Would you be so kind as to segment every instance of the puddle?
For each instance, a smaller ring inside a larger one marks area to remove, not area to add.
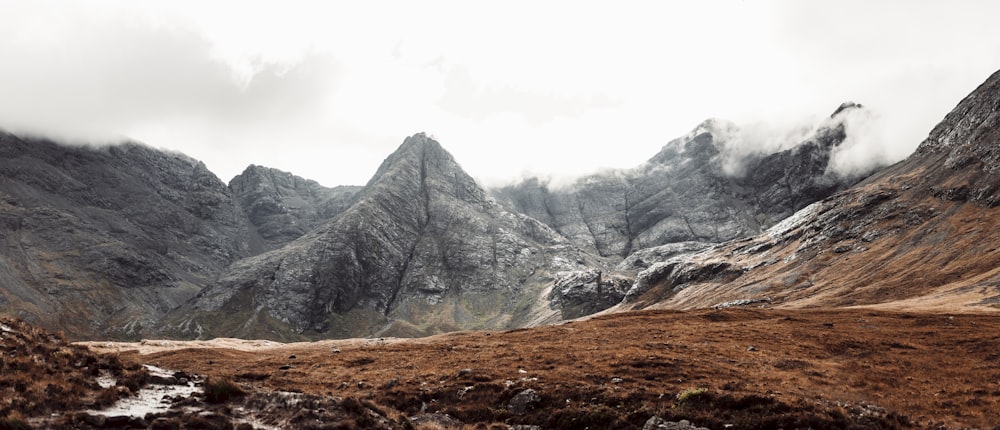
[[[117,416],[144,417],[148,414],[164,413],[170,408],[175,398],[189,398],[195,393],[202,393],[202,388],[195,385],[195,381],[187,381],[187,384],[171,385],[149,384],[134,396],[120,400],[113,405],[104,409],[87,411],[93,415],[99,415],[108,417]],[[167,379],[173,378],[174,372],[148,365],[143,365],[149,372],[151,377]],[[104,384],[114,385],[115,379],[103,375],[98,378],[98,383],[104,386]]]

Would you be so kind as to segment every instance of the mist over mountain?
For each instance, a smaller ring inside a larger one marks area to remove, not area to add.
[[[97,333],[120,336],[150,325],[162,314],[189,299],[221,270],[232,262],[251,255],[255,237],[243,211],[224,184],[196,160],[132,143],[102,147],[63,146],[46,140],[23,139],[6,133],[0,135],[0,206],[0,308],[3,312],[59,329],[74,337],[91,336]]]
[[[997,143],[1000,138],[1000,75],[998,71],[964,99],[934,128],[912,156],[875,174],[855,186],[809,206],[761,234],[698,253],[661,260],[640,274],[623,307],[661,307],[685,309],[736,304],[751,304],[793,308],[861,306],[890,309],[968,311],[991,311],[1000,299],[997,268],[1000,264],[1000,256],[994,245],[997,240],[996,206],[1000,203],[1000,155]]]
[[[232,336],[289,339],[380,335],[417,336],[462,329],[509,328],[548,323],[592,313],[616,305],[632,289],[635,275],[657,261],[763,231],[804,206],[848,187],[864,174],[841,174],[830,165],[853,123],[849,114],[864,108],[848,102],[827,120],[787,135],[802,139],[796,143],[774,142],[747,150],[745,138],[755,134],[725,120],[709,119],[684,136],[670,141],[645,163],[632,169],[595,173],[566,186],[552,188],[537,179],[487,191],[478,185],[437,141],[423,133],[409,137],[382,164],[366,186],[327,187],[276,169],[252,165],[225,185],[195,160],[134,144],[104,147],[66,146],[4,134],[6,247],[3,256],[10,287],[3,291],[2,310],[81,337],[131,338],[150,335],[180,337]],[[34,214],[52,212],[59,216],[42,218]]]
[[[495,190],[494,196],[515,210],[542,221],[580,246],[604,256],[626,257],[638,250],[670,243],[691,242],[716,243],[760,232],[810,203],[849,186],[872,171],[841,173],[830,162],[847,138],[847,113],[864,108],[853,103],[845,103],[826,121],[801,134],[801,140],[792,145],[776,142],[748,146],[738,125],[715,118],[705,121],[685,136],[670,141],[655,156],[636,168],[590,175],[564,186],[551,187],[536,177]],[[772,152],[762,152],[765,147],[777,148]]]

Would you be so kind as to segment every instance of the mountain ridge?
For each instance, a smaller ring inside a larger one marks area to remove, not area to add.
[[[228,315],[246,315],[246,330],[281,330],[275,326],[289,326],[288,336],[310,332],[314,336],[334,330],[340,336],[377,333],[420,333],[465,325],[500,328],[516,313],[515,303],[524,299],[517,294],[524,289],[538,289],[544,280],[525,287],[527,280],[544,275],[551,262],[552,247],[564,246],[563,239],[534,220],[505,212],[494,202],[437,142],[422,133],[410,137],[384,161],[371,181],[357,193],[355,202],[341,214],[284,247],[237,264],[195,299],[191,309],[176,311],[177,321],[186,322],[192,312],[202,311],[198,326],[209,327],[213,318],[208,313],[225,310]],[[247,294],[253,297],[252,303],[245,303]]]
[[[576,233],[590,235],[592,243],[574,240],[574,231],[553,229],[551,221],[537,221],[530,212],[513,211],[491,191],[481,188],[440,144],[423,132],[409,137],[386,159],[365,186],[328,188],[281,170],[251,165],[226,185],[189,156],[169,164],[171,155],[148,148],[132,150],[145,157],[132,163],[133,170],[113,173],[111,160],[96,158],[93,175],[114,178],[149,200],[142,205],[143,216],[170,219],[194,217],[184,234],[214,228],[219,209],[230,211],[221,219],[239,230],[229,235],[239,252],[214,251],[192,257],[173,248],[184,249],[188,236],[163,236],[162,227],[150,228],[161,236],[128,246],[163,249],[195,273],[178,275],[175,268],[152,261],[124,259],[121,265],[135,276],[134,267],[152,267],[149,279],[183,280],[185,289],[175,289],[171,300],[151,307],[140,293],[132,303],[111,302],[98,319],[92,309],[79,309],[75,336],[101,335],[122,338],[153,335],[182,337],[231,336],[295,339],[376,335],[416,336],[470,328],[510,328],[554,322],[599,311],[622,300],[635,274],[660,257],[695,251],[743,231],[736,228],[722,236],[718,226],[693,226],[691,219],[663,224],[655,214],[683,204],[675,195],[625,205],[627,209],[646,208],[653,217],[615,212],[625,182],[621,177],[590,184],[601,188],[592,202],[578,199]],[[669,157],[703,157],[695,183],[703,185],[703,194],[716,198],[751,193],[727,182],[713,129],[726,126],[720,119],[703,123],[691,136],[671,141],[643,167],[654,175],[632,178],[634,187],[657,191],[666,183]],[[786,176],[801,168],[803,177],[824,175],[830,149],[844,138],[842,124],[794,148],[807,149],[759,155],[755,161]],[[687,231],[703,243],[674,241],[690,236],[650,235],[619,243],[623,231],[646,226]],[[87,282],[113,278],[114,274],[98,268]],[[69,323],[49,320],[37,311],[34,317],[57,329]],[[116,199],[118,185],[110,184],[100,198]],[[4,299],[8,310],[22,309],[24,301]],[[738,216],[753,227],[764,221],[745,214]],[[120,297],[121,291],[104,289],[99,297]],[[34,182],[18,182],[26,193],[34,192]],[[25,178],[60,177],[58,167],[49,175],[29,175]],[[182,214],[169,210],[173,201],[181,201]],[[668,154],[670,147],[686,147],[685,154]],[[191,180],[177,180],[176,164]],[[599,253],[598,240],[615,253]],[[87,155],[95,149],[69,149]],[[87,208],[100,204],[88,201],[80,204]],[[108,153],[128,152],[112,146]],[[116,208],[132,202],[115,200]],[[719,203],[703,199],[708,208]]]
[[[938,124],[910,157],[880,171],[855,186],[812,205],[763,234],[727,244],[698,254],[661,261],[640,274],[622,309],[647,307],[687,309],[739,302],[786,308],[863,306],[893,309],[967,311],[996,311],[1000,298],[1000,253],[991,244],[999,240],[995,210],[1000,197],[1000,158],[996,146],[1000,138],[1000,71],[989,77]]]

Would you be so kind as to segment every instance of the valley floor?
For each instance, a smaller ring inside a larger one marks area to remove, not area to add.
[[[121,359],[230,380],[252,393],[293,392],[325,398],[355,399],[397,422],[420,415],[440,428],[463,423],[459,428],[508,428],[499,424],[534,425],[544,428],[640,428],[652,416],[713,428],[994,428],[1000,424],[1000,316],[993,314],[936,314],[857,310],[728,309],[724,310],[627,312],[551,326],[502,332],[461,332],[420,339],[376,339],[289,344],[228,340],[186,343],[150,341],[134,344],[90,343],[92,350],[118,353]]]

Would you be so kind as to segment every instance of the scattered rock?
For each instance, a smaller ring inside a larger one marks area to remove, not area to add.
[[[292,366],[290,365],[284,365],[279,367],[279,370],[288,370],[292,368]]]
[[[179,380],[175,377],[166,375],[150,374],[148,381],[150,384],[161,385],[180,385]]]
[[[180,430],[180,425],[179,421],[175,418],[169,418],[161,417],[153,420],[149,425],[149,430]]]
[[[525,389],[513,397],[508,404],[508,410],[515,415],[523,415],[538,406],[541,401],[541,397],[534,389]]]
[[[687,420],[681,420],[677,422],[673,422],[667,421],[657,416],[653,416],[645,423],[642,429],[645,430],[709,430],[704,427],[698,427],[694,425]]]
[[[458,429],[462,428],[463,424],[462,422],[446,414],[434,413],[430,414],[422,414],[409,418],[410,423],[416,426],[420,426],[423,428]]]
[[[747,306],[756,304],[767,303],[771,303],[772,299],[768,297],[763,298],[755,299],[743,299],[730,301],[717,304],[712,306],[712,308],[717,309],[722,309],[740,306]]]
[[[750,352],[758,351],[756,347],[751,345],[752,346],[748,346],[746,350]]]

